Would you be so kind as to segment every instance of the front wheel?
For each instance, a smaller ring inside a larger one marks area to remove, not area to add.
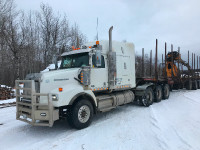
[[[72,107],[71,120],[73,127],[78,128],[76,129],[81,129],[85,128],[89,126],[92,120],[93,116],[93,108],[91,103],[87,100],[83,100],[85,99],[81,100],[74,104],[74,106]]]

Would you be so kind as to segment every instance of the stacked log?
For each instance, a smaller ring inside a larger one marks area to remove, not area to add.
[[[0,100],[4,100],[14,98],[14,90],[10,87],[5,86],[1,85],[0,86]]]

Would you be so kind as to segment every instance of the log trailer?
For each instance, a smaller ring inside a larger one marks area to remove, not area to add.
[[[168,54],[169,58],[165,64],[164,75],[160,76],[157,73],[157,47],[156,52],[155,75],[150,77],[144,77],[136,78],[135,65],[135,51],[134,44],[122,42],[112,41],[112,26],[109,30],[109,41],[100,41],[88,43],[80,48],[69,52],[64,52],[62,55],[62,60],[60,68],[53,71],[31,74],[27,75],[25,80],[16,80],[16,119],[26,122],[34,126],[47,126],[52,127],[56,120],[64,119],[68,119],[70,125],[75,128],[80,129],[84,128],[90,125],[94,114],[101,112],[109,111],[119,106],[130,103],[137,103],[148,107],[154,102],[158,102],[164,99],[168,99],[170,94],[170,90],[176,82],[173,76],[165,72],[170,72],[168,65],[179,58],[174,56],[175,59],[170,59],[170,54]],[[184,83],[187,85],[191,81],[197,81],[188,76]],[[24,84],[23,88],[20,84]]]

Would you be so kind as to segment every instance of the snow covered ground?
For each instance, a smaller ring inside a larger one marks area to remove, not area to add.
[[[15,107],[11,107],[0,109],[0,150],[17,150],[21,149],[28,150],[46,149],[61,150],[118,150],[194,150],[200,150],[200,90],[192,91],[182,90],[171,92],[170,98],[159,103],[155,103],[151,106],[147,108],[130,104],[128,105],[122,106],[110,112],[99,114],[95,116],[92,124],[88,128],[81,130],[77,130],[70,128],[67,122],[63,121],[57,121],[52,128],[46,127],[34,127],[28,124],[15,120]]]

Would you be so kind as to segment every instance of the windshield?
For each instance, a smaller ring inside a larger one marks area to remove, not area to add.
[[[62,60],[60,69],[74,68],[78,68],[86,66],[89,66],[89,57],[88,53],[81,53],[77,54],[69,55],[62,57]]]

